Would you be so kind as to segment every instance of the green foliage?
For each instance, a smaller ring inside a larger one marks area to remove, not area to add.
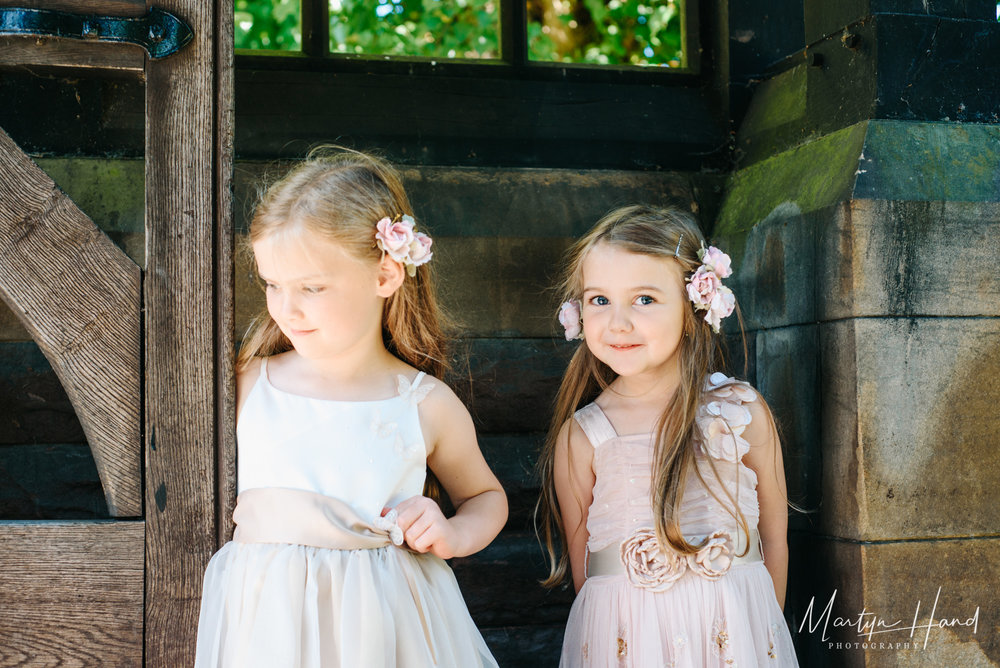
[[[537,61],[621,65],[655,65],[680,66],[683,62],[681,34],[681,0],[530,0],[528,30],[529,58]],[[499,0],[330,0],[330,51],[342,53],[440,58],[499,58]],[[236,20],[236,48],[295,50],[301,49],[301,13],[299,0],[235,0]]]
[[[235,48],[240,49],[301,50],[301,13],[299,0],[235,0]]]
[[[448,58],[499,58],[499,31],[497,3],[493,0],[342,0],[330,0],[330,23],[331,51],[339,52]]]
[[[565,10],[558,13],[558,22],[533,21],[529,23],[529,53],[533,60],[612,65],[661,65],[679,67],[683,62],[681,27],[681,0],[579,0],[575,3],[568,0],[554,0],[551,7]]]

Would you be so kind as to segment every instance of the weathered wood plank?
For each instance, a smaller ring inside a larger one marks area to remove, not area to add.
[[[216,204],[217,218],[216,303],[217,417],[216,421],[218,445],[217,470],[217,512],[218,542],[220,546],[231,537],[234,527],[232,520],[236,494],[235,387],[234,352],[235,302],[233,208],[234,155],[233,150],[235,130],[233,51],[234,47],[233,15],[234,3],[221,1],[217,4],[215,69],[216,83]]]
[[[68,39],[18,36],[0,38],[0,67],[23,66],[64,67],[76,69],[100,69],[141,75],[145,64],[145,52],[137,45]],[[0,8],[7,7],[35,8],[104,16],[143,16],[146,12],[145,0],[0,0]]]
[[[0,7],[6,6],[30,8],[41,8],[83,14],[90,14],[116,16],[143,16],[146,12],[146,0],[0,0]]]
[[[219,404],[217,338],[219,297],[215,289],[220,226],[230,225],[228,215],[218,215],[216,139],[218,135],[215,27],[219,4],[192,0],[163,0],[161,8],[183,18],[194,30],[194,39],[185,49],[169,58],[148,63],[146,73],[146,213],[147,271],[145,283],[146,457],[147,558],[145,663],[158,666],[185,666],[193,664],[202,579],[205,566],[217,543],[217,412]]]
[[[28,36],[0,37],[0,67],[53,67],[92,70],[105,70],[142,75],[145,61],[145,53],[141,47],[125,43],[91,42],[71,39],[43,38]]]
[[[0,522],[0,628],[0,666],[138,666],[142,664],[143,522]]]
[[[103,482],[110,512],[115,516],[139,516],[141,512],[139,453],[139,355],[140,269],[104,235],[82,211],[18,148],[6,133],[0,131],[0,254],[5,260],[0,266],[0,296],[19,317],[51,363],[72,402],[89,441]]]

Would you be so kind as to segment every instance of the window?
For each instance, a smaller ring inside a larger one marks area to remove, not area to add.
[[[236,47],[242,49],[309,52],[314,56],[333,54],[508,62],[555,63],[562,65],[635,66],[657,66],[681,70],[693,68],[684,45],[686,35],[685,4],[694,0],[300,0],[263,0],[236,0]],[[303,32],[324,34],[329,40],[310,40],[303,49]]]
[[[396,163],[459,166],[602,168],[621,169],[715,169],[727,166],[726,148],[731,140],[726,105],[728,86],[701,55],[703,42],[725,53],[723,14],[709,12],[699,20],[699,0],[236,0],[236,156],[242,160],[301,156],[308,147],[324,141],[379,150]]]

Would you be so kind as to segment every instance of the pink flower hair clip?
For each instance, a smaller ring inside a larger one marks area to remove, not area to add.
[[[564,302],[560,307],[558,318],[565,331],[565,337],[567,341],[574,340],[583,340],[581,308],[581,301],[575,299]]]
[[[375,243],[383,252],[404,265],[409,276],[415,276],[417,267],[428,262],[432,257],[431,251],[432,239],[424,233],[416,232],[414,218],[408,215],[402,215],[392,219],[385,217],[376,223]]]
[[[697,255],[703,264],[687,279],[686,289],[689,298],[692,302],[696,311],[707,310],[704,320],[711,325],[714,332],[718,333],[722,319],[731,315],[735,307],[735,296],[730,289],[722,285],[721,279],[729,277],[732,273],[730,256],[713,246],[705,248],[703,243]]]

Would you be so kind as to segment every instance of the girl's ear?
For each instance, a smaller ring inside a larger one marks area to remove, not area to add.
[[[406,276],[406,272],[403,264],[395,260],[385,252],[378,266],[377,278],[376,295],[380,297],[387,298],[393,295],[397,289],[401,286]]]

